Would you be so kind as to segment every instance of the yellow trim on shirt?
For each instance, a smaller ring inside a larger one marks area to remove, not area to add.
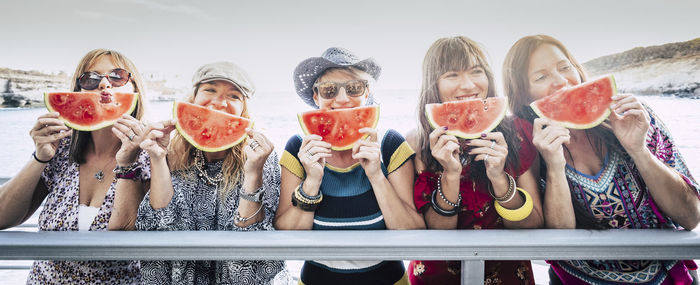
[[[286,150],[282,153],[282,155],[280,159],[279,164],[287,169],[302,180],[305,178],[305,172],[303,167],[299,161],[290,153]]]
[[[387,167],[387,173],[391,173],[401,166],[408,158],[415,154],[415,153],[405,140],[394,152],[391,156],[390,160]]]

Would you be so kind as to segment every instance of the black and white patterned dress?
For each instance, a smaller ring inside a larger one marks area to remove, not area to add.
[[[280,183],[280,171],[277,154],[273,152],[268,158],[263,169],[263,177],[264,197],[263,202],[264,220],[243,228],[234,225],[234,213],[238,206],[239,198],[238,192],[243,179],[229,192],[222,204],[216,188],[198,177],[194,166],[187,169],[171,172],[174,193],[170,204],[163,208],[154,211],[150,204],[150,192],[139,206],[136,229],[142,231],[200,231],[215,230],[238,231],[252,231],[273,230],[273,220],[278,206]],[[283,261],[248,261],[244,260],[226,261],[141,261],[141,275],[143,284],[264,284],[284,282],[290,278]],[[221,170],[222,161],[204,164],[204,169],[212,178]]]

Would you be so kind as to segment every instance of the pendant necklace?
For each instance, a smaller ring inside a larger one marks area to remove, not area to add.
[[[95,171],[94,177],[100,182],[102,182],[104,178],[104,176],[103,169],[113,160],[115,160],[115,157],[111,157],[113,158],[106,162],[107,163],[103,165],[103,167],[96,172]]]

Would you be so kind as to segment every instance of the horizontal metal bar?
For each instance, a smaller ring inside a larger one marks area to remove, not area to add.
[[[0,266],[0,270],[27,270],[31,269],[31,266],[18,266],[8,265],[6,266]]]
[[[690,231],[654,230],[612,230],[604,231],[582,230],[543,230],[430,230],[408,231],[269,231],[247,232],[216,231],[122,232],[36,232],[0,231],[0,259],[115,260],[241,260],[289,259],[302,260],[308,259],[329,260],[405,260],[412,259],[435,260],[602,259],[700,259],[700,234]]]

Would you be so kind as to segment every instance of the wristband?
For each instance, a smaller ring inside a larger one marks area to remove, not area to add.
[[[43,160],[38,159],[37,155],[36,157],[36,152],[35,150],[32,154],[33,158],[38,162],[45,164],[50,162],[52,160],[50,159],[45,161]]]

